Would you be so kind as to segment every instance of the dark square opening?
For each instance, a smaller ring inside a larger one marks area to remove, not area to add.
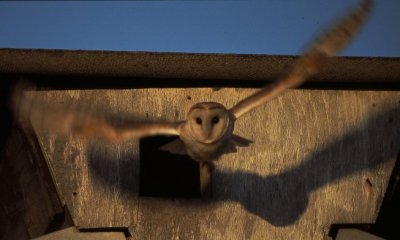
[[[200,163],[193,161],[188,155],[179,155],[160,150],[160,147],[178,138],[174,137],[157,136],[140,139],[140,173],[139,196],[154,197],[177,198],[201,198],[200,173]]]

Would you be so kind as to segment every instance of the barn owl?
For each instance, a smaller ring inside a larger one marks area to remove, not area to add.
[[[304,82],[307,78],[316,73],[327,60],[341,50],[352,38],[365,21],[372,7],[372,0],[363,0],[357,8],[344,17],[340,21],[314,42],[308,50],[296,61],[291,70],[285,77],[268,85],[229,108],[219,103],[213,102],[198,102],[189,109],[185,120],[169,123],[144,123],[132,125],[116,126],[105,119],[72,109],[60,111],[53,108],[35,107],[25,101],[20,101],[23,111],[29,112],[31,121],[37,121],[47,128],[54,129],[61,133],[68,134],[72,133],[85,138],[99,137],[112,142],[123,141],[158,135],[175,135],[180,137],[160,148],[175,154],[188,154],[194,161],[208,162],[218,159],[222,154],[236,152],[236,146],[247,146],[252,142],[233,133],[235,123],[240,117],[284,92],[288,89],[297,87]]]

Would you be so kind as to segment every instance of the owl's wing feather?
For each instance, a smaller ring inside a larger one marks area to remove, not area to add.
[[[144,137],[154,136],[161,135],[179,135],[179,129],[180,123],[144,123],[126,124],[122,126],[117,126],[112,124],[104,119],[90,118],[89,117],[84,120],[73,122],[71,130],[72,133],[84,138],[101,138],[108,141],[113,142],[118,142],[133,139],[138,139]]]
[[[187,155],[187,149],[183,142],[180,138],[178,138],[164,145],[160,148],[161,150],[169,152],[173,154],[186,155]]]
[[[233,134],[231,139],[233,143],[237,146],[243,147],[247,147],[254,142],[250,140],[237,135]]]
[[[366,20],[372,7],[372,0],[363,0],[359,7],[348,15],[344,17],[335,25],[327,31],[311,45],[311,47],[301,58],[297,60],[287,76],[266,86],[261,90],[250,96],[242,100],[229,110],[236,119],[255,108],[265,103],[279,95],[287,89],[297,87],[303,83],[306,79],[320,70],[323,64],[327,62],[329,58],[333,56],[343,49],[358,31]]]
[[[43,101],[33,100],[24,94],[14,95],[13,105],[15,117],[26,127],[33,127],[38,130],[43,131],[48,131],[65,136],[71,134],[83,138],[99,138],[111,142],[116,142],[156,135],[179,135],[181,122],[166,123],[154,123],[150,122],[146,123],[140,122],[118,121],[124,124],[119,124],[105,117],[97,116],[91,112],[87,111],[71,106],[65,108],[47,104]],[[24,92],[20,90],[18,92]]]

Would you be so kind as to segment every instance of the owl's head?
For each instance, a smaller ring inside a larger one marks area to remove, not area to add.
[[[199,142],[208,144],[213,143],[217,141],[223,137],[231,127],[231,122],[230,115],[227,109],[221,104],[214,102],[202,102],[196,104],[191,107],[187,115],[187,120],[190,134],[195,140]]]

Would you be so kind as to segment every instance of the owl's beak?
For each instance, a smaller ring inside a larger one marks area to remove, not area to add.
[[[214,143],[215,141],[211,139],[207,139],[203,141],[203,143],[210,144]]]
[[[204,124],[203,126],[203,130],[204,136],[206,141],[209,141],[213,128],[212,127],[210,124]]]

